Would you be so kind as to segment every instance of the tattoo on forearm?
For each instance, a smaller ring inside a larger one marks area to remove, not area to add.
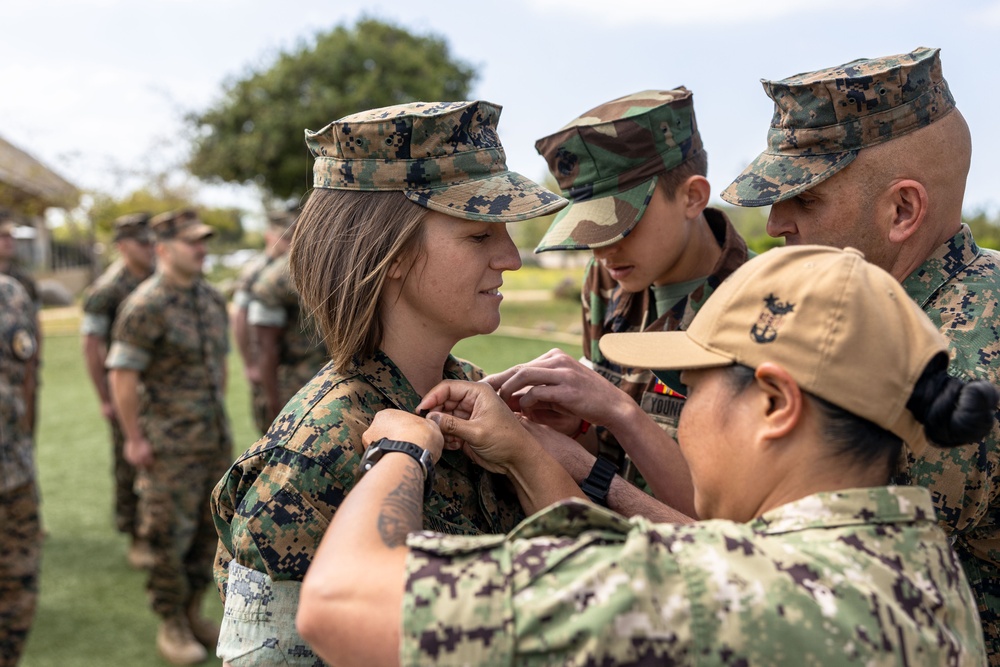
[[[407,534],[421,528],[421,520],[423,493],[423,479],[419,469],[411,466],[407,470],[406,475],[397,488],[392,491],[384,500],[377,521],[377,525],[380,536],[386,546],[393,548],[404,545]]]

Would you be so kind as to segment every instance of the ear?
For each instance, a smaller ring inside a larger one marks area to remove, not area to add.
[[[791,434],[800,423],[803,417],[804,399],[802,390],[788,372],[781,366],[772,362],[764,362],[755,369],[755,382],[762,399],[761,409],[763,413],[760,423],[760,434],[765,444],[770,444]]]
[[[919,228],[928,212],[928,198],[926,189],[922,183],[912,179],[905,179],[893,184],[887,192],[891,208],[892,222],[889,232],[889,240],[893,243],[902,243],[912,236]]]
[[[388,270],[387,275],[388,278],[394,280],[398,280],[402,279],[406,272],[406,267],[409,263],[405,253],[400,253],[392,262]]]
[[[679,188],[678,196],[684,197],[685,205],[685,217],[688,219],[693,219],[700,215],[707,206],[711,191],[711,187],[708,181],[704,176],[698,175],[693,175],[684,181]]]

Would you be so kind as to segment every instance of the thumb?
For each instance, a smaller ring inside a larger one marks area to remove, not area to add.
[[[468,441],[475,442],[475,434],[477,430],[471,422],[467,420],[459,418],[451,414],[438,412],[432,412],[426,417],[437,424],[443,435]]]

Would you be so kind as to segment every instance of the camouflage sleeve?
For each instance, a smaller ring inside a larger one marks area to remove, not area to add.
[[[115,320],[112,331],[112,338],[115,343],[119,341],[150,353],[167,329],[162,317],[164,309],[150,299],[146,298],[147,292],[136,291],[131,294],[123,302],[119,316]]]
[[[145,370],[149,365],[152,359],[151,353],[147,351],[127,343],[119,341],[114,341],[109,349],[105,363],[105,367],[109,369],[120,368],[141,371]]]
[[[237,289],[233,295],[233,306],[239,309],[245,309],[248,307],[251,300],[251,293],[243,289]]]
[[[106,337],[111,326],[111,321],[108,316],[85,312],[81,320],[81,326],[80,331],[82,336],[93,335],[103,338]]]
[[[295,628],[295,620],[302,583],[295,581],[274,581],[265,574],[233,563],[229,569],[229,594],[226,598],[216,655],[233,667],[269,667],[276,665],[311,667],[322,664]]]
[[[687,591],[678,569],[663,546],[650,545],[647,530],[632,531],[632,526],[619,516],[581,501],[568,501],[527,519],[508,536],[461,538],[422,533],[410,535],[404,598],[401,661],[404,665],[519,664],[637,664],[644,659],[663,664],[682,657],[687,644],[676,640],[673,646],[662,638],[683,633]]]
[[[248,306],[247,321],[251,326],[266,326],[282,328],[286,326],[287,322],[287,314],[284,308],[280,307],[270,307],[257,300],[252,300]]]
[[[596,283],[597,263],[593,256],[589,261],[586,268],[581,291],[582,319],[582,347],[584,358],[590,360],[594,358],[593,352],[596,348],[600,334],[598,330],[595,338],[594,326],[591,325],[591,321],[594,316],[595,305],[593,299],[599,294]]]

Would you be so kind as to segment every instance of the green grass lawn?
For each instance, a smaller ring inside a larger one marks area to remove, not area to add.
[[[37,454],[42,497],[43,526],[47,532],[43,555],[40,605],[22,664],[26,667],[79,667],[155,666],[168,665],[155,652],[156,617],[149,609],[144,589],[145,574],[129,569],[125,559],[126,539],[114,530],[112,516],[112,482],[109,433],[99,414],[97,401],[84,369],[78,335],[51,335],[45,339]],[[488,372],[498,371],[558,347],[579,357],[579,345],[516,338],[494,334],[461,342],[454,353],[482,366]],[[242,453],[256,438],[249,412],[249,395],[237,354],[230,355],[230,384],[227,400],[237,450]],[[212,589],[205,603],[206,614],[221,619],[221,603]],[[533,312],[544,310],[543,304],[522,305]]]

